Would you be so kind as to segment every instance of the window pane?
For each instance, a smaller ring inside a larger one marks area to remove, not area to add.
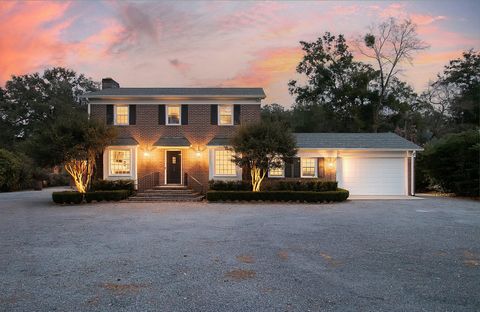
[[[301,175],[305,177],[314,177],[315,175],[316,163],[316,159],[314,158],[301,158],[301,167],[302,173]]]
[[[233,152],[228,150],[216,150],[215,153],[215,175],[226,175],[235,176],[236,174],[236,169],[235,165],[232,161]]]
[[[116,118],[115,123],[117,125],[128,125],[129,123],[129,107],[125,105],[119,106],[120,105],[116,105],[115,108],[115,114]]]
[[[220,105],[219,108],[219,113],[220,117],[219,119],[220,125],[231,125],[233,120],[233,106],[231,105]]]
[[[110,171],[112,175],[123,175],[130,174],[131,162],[131,155],[130,150],[111,150],[110,153]]]
[[[269,176],[272,177],[283,177],[284,175],[284,165],[282,160],[282,167],[278,168],[275,168],[269,169]]]
[[[168,107],[167,105],[167,118],[168,124],[180,124],[180,106],[173,106],[169,105]]]

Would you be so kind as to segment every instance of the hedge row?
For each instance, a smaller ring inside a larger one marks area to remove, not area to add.
[[[306,191],[263,191],[259,192],[245,191],[208,191],[206,195],[207,200],[212,201],[234,201],[238,200],[243,201],[256,201],[260,200],[265,201],[291,201],[314,202],[339,202],[344,201],[349,197],[349,192],[346,190],[338,188],[337,190],[333,191],[318,192]]]
[[[252,186],[250,182],[248,181],[228,181],[214,180],[210,180],[209,183],[209,189],[211,190],[224,191],[248,191],[252,190]]]
[[[315,180],[317,179],[311,180],[307,179],[305,180],[282,180],[274,182],[272,181],[269,186],[269,189],[273,191],[307,191],[318,192],[333,191],[337,190],[338,184],[336,181],[329,181]]]
[[[117,201],[125,199],[130,195],[130,190],[113,190],[111,191],[100,191],[88,192],[84,195],[78,192],[71,191],[55,192],[52,193],[52,198],[55,203],[62,204],[79,204],[85,199],[89,203],[93,201]]]

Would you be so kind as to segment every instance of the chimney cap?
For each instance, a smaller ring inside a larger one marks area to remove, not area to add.
[[[102,78],[102,90],[105,89],[109,89],[120,88],[120,87],[119,83],[114,80],[114,79],[110,77],[105,77],[107,78]]]

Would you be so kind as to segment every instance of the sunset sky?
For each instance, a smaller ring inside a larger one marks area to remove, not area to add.
[[[134,2],[96,1],[62,2],[24,2],[2,1],[0,7],[0,86],[12,76],[38,71],[53,66],[66,66],[97,80],[103,77],[112,77],[125,87],[198,86],[256,86],[265,88],[267,95],[266,103],[276,102],[289,107],[294,100],[288,93],[287,81],[297,78],[295,68],[302,56],[299,41],[312,41],[327,31],[337,34],[342,32],[350,41],[365,33],[368,26],[391,16],[402,18],[410,17],[417,24],[420,37],[430,45],[429,49],[417,55],[412,65],[406,64],[403,78],[420,92],[450,59],[461,56],[462,51],[471,48],[480,49],[480,1],[362,2],[358,1],[336,2],[288,2],[218,1]]]

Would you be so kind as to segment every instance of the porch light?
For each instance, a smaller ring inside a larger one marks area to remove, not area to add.
[[[195,155],[197,156],[195,157],[201,157],[201,152],[200,151],[196,151]]]
[[[150,156],[150,152],[146,151],[142,154],[146,157],[149,157]]]

